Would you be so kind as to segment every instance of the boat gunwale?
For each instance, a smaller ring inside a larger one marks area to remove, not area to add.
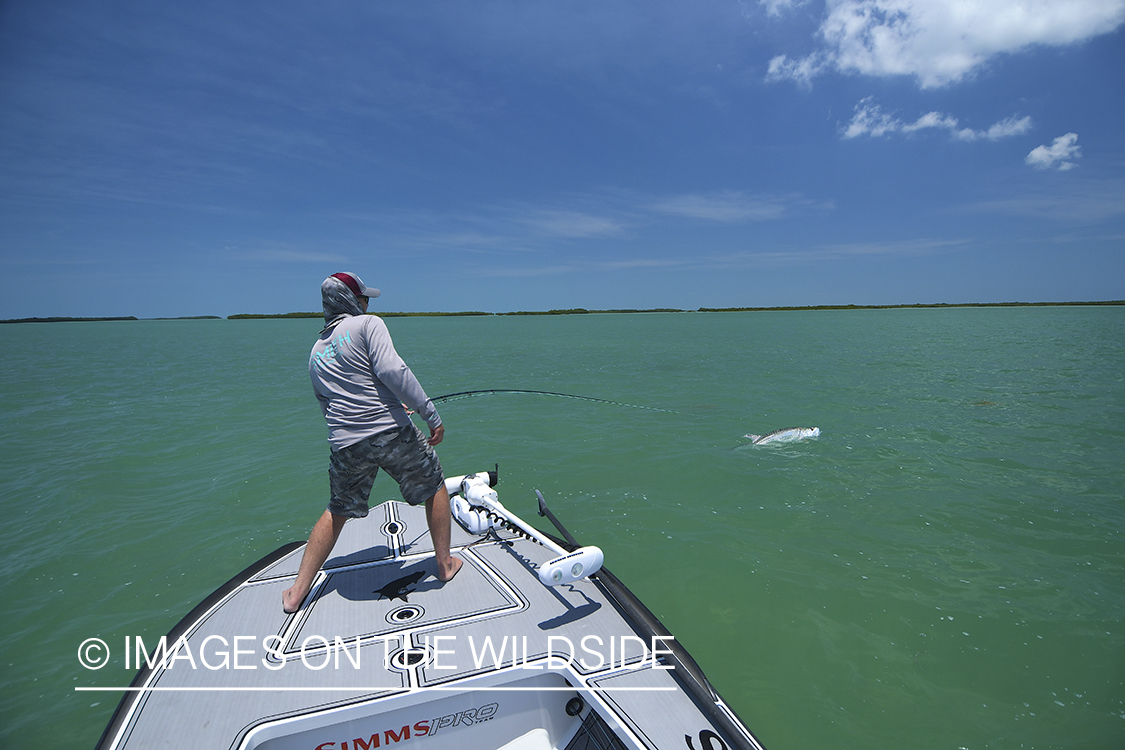
[[[603,565],[591,578],[628,622],[645,636],[660,638],[668,648],[675,663],[671,671],[674,679],[682,685],[689,696],[703,714],[725,732],[729,740],[736,743],[737,750],[765,750],[760,742],[711,684],[698,664],[682,644],[625,584]],[[568,551],[574,551],[581,546],[549,509],[541,494],[537,494],[540,501],[540,515],[547,517],[565,537],[565,541],[540,530],[541,534]],[[662,639],[670,638],[670,643]]]
[[[167,642],[174,643],[197,623],[214,607],[233,592],[249,582],[252,578],[306,544],[304,541],[294,541],[285,544],[262,557],[249,565],[215,590],[183,617],[170,629],[165,637]],[[134,704],[145,693],[133,689],[147,682],[154,670],[146,662],[138,671],[118,705],[96,746],[97,750],[107,746],[107,741],[116,736],[128,719]]]

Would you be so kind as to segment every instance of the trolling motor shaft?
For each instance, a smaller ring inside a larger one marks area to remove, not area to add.
[[[499,502],[497,492],[490,486],[496,482],[496,474],[491,472],[487,474],[473,474],[446,480],[446,485],[451,494],[458,493],[451,499],[451,508],[454,518],[471,533],[481,535],[498,526],[508,529],[538,543],[556,553],[556,557],[539,566],[538,578],[546,586],[573,583],[597,572],[604,562],[604,555],[600,548],[593,546],[582,547],[572,552],[568,552],[509,511]]]

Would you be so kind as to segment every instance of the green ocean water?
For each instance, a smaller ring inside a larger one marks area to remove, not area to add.
[[[396,346],[432,396],[474,389],[515,388],[579,394],[653,409],[530,394],[482,395],[439,405],[448,432],[439,452],[448,475],[501,466],[500,500],[531,521],[538,488],[580,541],[603,548],[607,564],[689,649],[719,691],[769,750],[864,749],[1122,748],[1125,740],[1125,308],[1065,307],[389,319]],[[307,355],[320,325],[317,320],[213,320],[0,325],[0,476],[3,637],[0,641],[0,748],[87,748],[95,745],[121,694],[77,692],[75,686],[126,685],[132,677],[117,659],[98,672],[79,665],[78,646],[91,636],[119,645],[127,634],[156,639],[232,574],[284,543],[303,538],[327,500],[327,434],[307,380]],[[821,428],[820,439],[754,448],[743,435],[796,426]],[[377,481],[372,501],[398,497],[392,482]]]

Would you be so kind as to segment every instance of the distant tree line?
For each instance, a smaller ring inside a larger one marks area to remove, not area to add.
[[[884,305],[838,305],[702,308],[687,310],[672,308],[591,310],[583,308],[555,309],[544,311],[521,311],[497,313],[478,311],[448,312],[378,312],[378,317],[518,316],[592,314],[647,313],[728,312],[783,311],[849,310],[1015,307],[1098,306],[1125,306],[1125,300],[1106,301],[959,303],[939,303]],[[119,317],[40,317],[0,320],[0,323],[131,321],[141,320],[134,316]],[[323,318],[322,312],[293,312],[281,314],[237,314],[228,316],[227,320]],[[222,319],[218,316],[192,316],[173,318],[154,318],[151,320],[177,320]]]

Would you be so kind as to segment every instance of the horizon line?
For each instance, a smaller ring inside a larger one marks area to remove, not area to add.
[[[366,313],[382,317],[532,316],[541,315],[661,313],[728,312],[872,310],[879,309],[928,309],[958,307],[1039,307],[1062,306],[1125,306],[1125,300],[1096,300],[1091,301],[1037,302],[1016,301],[1012,302],[907,303],[901,304],[836,304],[784,306],[702,307],[696,309],[666,308],[589,309],[585,308],[555,309],[543,311],[512,311],[504,312],[464,311],[370,312]],[[210,315],[140,318],[136,316],[61,316],[0,319],[0,324],[68,322],[114,322],[180,320],[225,320],[322,318],[324,313],[311,311],[282,313],[242,313],[225,316]]]

